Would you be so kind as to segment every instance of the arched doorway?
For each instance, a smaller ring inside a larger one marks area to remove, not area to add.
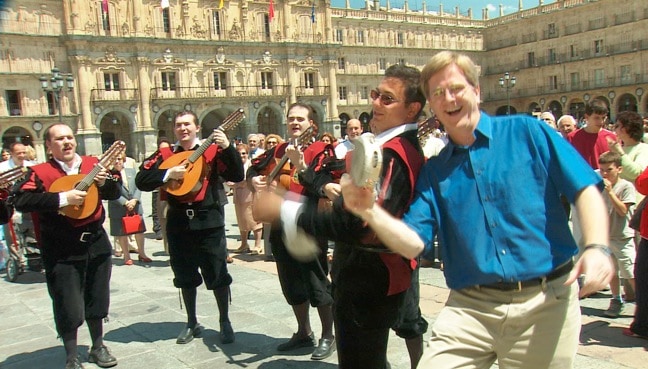
[[[636,98],[631,94],[623,94],[617,101],[618,107],[617,107],[619,112],[625,111],[629,111],[638,112],[638,106]]]
[[[506,106],[500,106],[496,111],[495,115],[498,116],[503,115],[507,115],[510,108],[510,115],[512,115],[517,114],[517,110],[512,106],[508,106],[504,105]]]
[[[102,152],[105,152],[115,141],[120,140],[126,142],[126,155],[129,157],[135,157],[135,148],[133,143],[131,140],[131,133],[129,117],[122,112],[116,111],[112,111],[105,114],[101,119],[99,127],[101,134],[101,138]]]
[[[171,141],[171,142],[175,142],[174,123],[175,116],[179,111],[169,109],[162,112],[159,116],[157,120],[158,138],[165,137]]]
[[[262,133],[267,135],[272,133],[281,135],[282,137],[284,133],[281,126],[281,116],[274,110],[269,106],[265,106],[258,111],[257,118],[258,133]]]
[[[537,102],[532,102],[529,106],[527,111],[531,114],[539,112],[541,112],[541,108],[540,104],[536,103]]]
[[[346,113],[341,113],[339,116],[341,127],[341,137],[343,138],[346,136],[346,132],[347,122],[351,119],[349,115]]]
[[[550,102],[548,107],[548,111],[552,113],[556,119],[560,119],[558,118],[563,115],[563,111],[562,104],[558,101],[554,100]]]
[[[20,142],[26,145],[29,145],[33,147],[33,139],[29,131],[24,128],[16,126],[14,126],[7,129],[4,133],[2,137],[2,147],[8,149],[12,143],[16,142]]]
[[[213,131],[213,130],[221,126],[229,115],[234,112],[234,109],[224,108],[218,108],[220,109],[213,110],[204,115],[199,123],[201,127],[201,138],[207,138]],[[245,124],[245,118],[234,127],[231,127],[226,133],[230,140],[242,136],[241,129]]]
[[[579,100],[575,100],[571,102],[570,102],[568,106],[569,114],[576,119],[577,122],[581,120],[584,116],[585,110],[585,104],[583,101]]]
[[[371,132],[371,130],[369,124],[371,117],[370,113],[364,112],[362,113],[361,113],[358,119],[359,119],[362,124],[363,133],[364,132]]]

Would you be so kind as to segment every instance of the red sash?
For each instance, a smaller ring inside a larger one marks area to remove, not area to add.
[[[387,294],[388,296],[400,293],[407,290],[411,286],[412,271],[417,268],[417,263],[415,259],[406,260],[401,255],[393,253],[380,253],[379,256],[387,268],[389,273],[389,285]],[[424,163],[424,158],[408,140],[402,137],[396,137],[383,145],[383,149],[390,149],[396,152],[403,161],[407,165],[411,187],[410,190],[410,197],[407,203],[408,206],[413,199],[416,180],[421,168]],[[381,204],[384,200],[385,193],[391,181],[391,168],[387,168],[387,171],[383,180],[383,187],[378,195],[377,203]],[[401,218],[405,211],[407,206],[406,206],[394,216]],[[394,163],[386,163],[390,165]]]

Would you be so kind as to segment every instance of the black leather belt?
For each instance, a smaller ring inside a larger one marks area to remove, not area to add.
[[[102,227],[100,225],[97,225],[93,226],[89,226],[82,228],[83,232],[79,235],[79,241],[83,243],[86,243],[93,242],[98,239],[101,235],[100,231]]]
[[[568,262],[564,263],[545,276],[517,282],[501,282],[485,285],[478,285],[479,288],[495,289],[503,291],[520,291],[525,288],[539,286],[549,281],[551,281],[561,277],[569,273],[572,269],[574,264],[571,258]]]

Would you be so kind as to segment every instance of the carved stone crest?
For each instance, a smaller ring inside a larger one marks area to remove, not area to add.
[[[225,61],[225,56],[224,49],[221,45],[217,50],[216,59],[215,59],[218,64],[223,64]]]

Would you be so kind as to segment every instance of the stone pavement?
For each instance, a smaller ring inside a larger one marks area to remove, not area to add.
[[[181,307],[178,290],[172,286],[172,274],[161,242],[151,238],[151,218],[147,217],[148,229],[146,245],[147,253],[155,261],[148,265],[137,263],[132,266],[124,266],[121,259],[115,257],[111,287],[111,307],[110,320],[105,326],[105,342],[119,361],[118,369],[147,368],[165,369],[248,368],[273,369],[293,368],[328,369],[338,367],[335,355],[321,362],[310,361],[310,351],[304,349],[286,354],[277,352],[275,346],[290,337],[296,326],[292,312],[281,294],[274,262],[265,262],[263,256],[236,255],[229,269],[234,279],[230,312],[237,341],[229,345],[221,345],[218,339],[218,313],[214,296],[203,287],[199,287],[198,308],[199,321],[206,329],[203,336],[186,345],[175,345],[175,338],[184,325],[185,314]],[[64,367],[65,355],[53,325],[51,305],[42,274],[27,271],[13,283],[0,279],[0,369],[55,369]],[[630,323],[635,304],[627,303],[621,318],[609,319],[602,315],[608,304],[609,294],[602,293],[582,301],[583,325],[575,369],[646,368],[648,360],[648,341],[623,336],[620,331]],[[421,274],[421,308],[428,321],[433,322],[448,295],[442,273],[437,268],[423,268]],[[409,369],[409,361],[404,341],[391,333],[388,356],[393,369]],[[228,204],[228,246],[231,250],[238,247],[238,237],[233,206]],[[87,361],[89,335],[84,325],[79,331],[79,341],[82,360]],[[311,308],[311,322],[317,337],[321,332],[316,310]],[[150,209],[150,194],[145,194],[143,201],[146,209]],[[94,364],[84,363],[85,368],[98,368]]]

